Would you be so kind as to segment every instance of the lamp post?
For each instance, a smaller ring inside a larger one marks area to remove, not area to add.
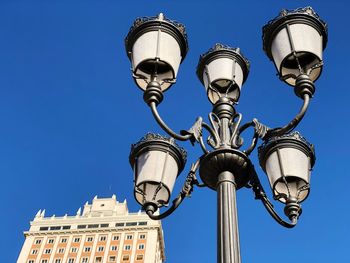
[[[300,203],[306,199],[309,193],[310,172],[315,162],[314,146],[310,144],[297,132],[293,131],[302,119],[309,105],[310,98],[314,95],[315,89],[314,83],[321,74],[323,63],[322,54],[327,42],[327,26],[310,6],[294,10],[282,10],[280,14],[263,27],[263,48],[270,60],[274,62],[280,79],[293,87],[296,95],[304,101],[298,114],[283,127],[270,128],[255,119],[241,125],[242,114],[237,112],[235,106],[239,102],[242,86],[249,74],[249,61],[244,57],[239,48],[232,48],[221,44],[217,44],[200,57],[197,69],[198,78],[204,86],[209,100],[213,105],[213,109],[209,116],[209,125],[200,116],[189,130],[176,133],[161,118],[156,106],[162,102],[164,92],[175,83],[179,67],[188,52],[188,45],[185,27],[179,23],[168,19],[162,14],[156,17],[148,17],[136,19],[125,40],[127,54],[131,62],[133,77],[138,87],[143,90],[143,97],[158,124],[170,137],[149,133],[137,143],[132,145],[130,161],[134,171],[135,199],[152,219],[159,220],[171,214],[192,191],[194,186],[207,187],[217,191],[218,219],[218,254],[217,261],[221,263],[241,262],[240,256],[236,201],[236,191],[245,186],[251,188],[273,218],[284,227],[291,228],[295,226],[302,210]],[[182,189],[169,208],[161,214],[154,213],[169,202],[171,193],[177,177],[183,169],[186,161],[186,151],[177,145],[175,140],[185,141],[189,140],[192,144],[198,143],[204,154],[192,165]],[[274,209],[262,186],[249,156],[256,147],[259,140],[263,142],[258,149],[260,165],[267,175],[272,191],[274,199],[285,204],[284,212],[290,221],[282,219]],[[249,128],[254,129],[254,134],[250,144],[241,151],[243,144],[242,133]],[[204,140],[204,132],[208,133],[207,141]],[[199,173],[202,183],[198,182],[197,173]]]

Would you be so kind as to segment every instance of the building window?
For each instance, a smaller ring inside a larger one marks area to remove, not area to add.
[[[61,263],[62,262],[61,259],[55,259],[54,263]]]
[[[43,259],[42,258],[41,263],[48,263],[48,260],[47,259]]]
[[[27,263],[34,263],[34,260],[28,260]]]
[[[129,261],[129,255],[125,255],[122,257],[122,261]]]
[[[143,255],[137,255],[136,258],[136,260],[143,260]]]
[[[61,228],[61,226],[54,226],[50,227],[50,230],[60,230]]]
[[[139,239],[146,239],[146,235],[144,234],[140,234],[139,237]]]
[[[63,226],[62,228],[63,230],[67,230],[71,228],[71,226]]]
[[[110,256],[109,258],[109,262],[116,262],[116,256]]]
[[[46,231],[50,228],[46,227],[41,227],[40,226],[39,231]]]
[[[134,237],[131,235],[126,235],[126,239],[129,240],[130,240]]]
[[[103,252],[104,251],[104,247],[103,246],[99,246],[101,247],[98,247],[98,252]]]
[[[88,226],[84,225],[79,225],[78,224],[77,229],[84,229]]]
[[[91,247],[85,247],[84,250],[84,252],[90,252],[91,251]]]
[[[122,223],[116,223],[116,225],[114,226],[118,227],[122,227],[126,224]]]
[[[143,250],[145,247],[145,245],[143,244],[139,244],[138,247],[139,250]]]
[[[74,263],[74,258],[69,258],[67,263]]]
[[[75,237],[77,238],[74,238],[73,242],[78,243],[76,242],[80,242],[80,238],[79,237]]]
[[[88,263],[88,259],[89,258],[86,257],[82,258],[81,263]]]
[[[67,243],[67,238],[62,238],[60,242],[63,243]]]
[[[77,253],[78,249],[77,247],[72,247],[71,249],[71,253]]]
[[[118,235],[116,235],[112,237],[113,242],[114,241],[118,241],[120,238],[120,236]]]
[[[44,254],[50,254],[51,253],[51,249],[45,249]]]
[[[141,226],[147,225],[147,222],[139,222],[138,225]]]
[[[88,225],[88,228],[97,228],[100,226],[97,224],[92,224]]]
[[[42,240],[43,239],[38,239],[36,240],[35,241],[36,246],[37,245],[41,244]]]
[[[99,262],[99,263],[102,262],[102,257],[96,257],[95,260],[96,263]]]
[[[64,252],[64,248],[59,248],[58,251],[59,254],[63,254]]]
[[[106,241],[106,238],[108,237],[104,236],[100,236],[99,242],[100,241]]]
[[[111,250],[110,248],[111,251],[116,251],[117,250],[117,246],[111,246]]]
[[[131,250],[131,245],[125,245],[124,248],[124,250]]]
[[[100,227],[102,228],[109,227],[109,224],[101,224]]]
[[[128,222],[127,221],[126,226],[136,226],[137,224],[137,222]]]
[[[48,239],[48,244],[53,244],[54,243],[54,239]]]
[[[87,242],[92,242],[93,241],[93,237],[87,237]]]
[[[38,250],[37,249],[33,249],[31,252],[32,255],[36,255],[38,252]]]

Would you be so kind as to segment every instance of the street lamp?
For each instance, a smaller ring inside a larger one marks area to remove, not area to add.
[[[241,126],[242,114],[236,112],[235,105],[239,102],[242,86],[249,75],[249,61],[244,57],[239,48],[234,48],[221,44],[217,44],[200,57],[197,69],[197,76],[205,88],[209,100],[213,105],[213,109],[209,116],[209,125],[200,116],[189,130],[176,133],[161,118],[157,108],[163,99],[163,93],[175,83],[179,67],[187,54],[188,46],[185,28],[182,24],[168,19],[162,14],[156,17],[138,18],[134,23],[125,40],[127,54],[131,62],[133,77],[137,85],[144,93],[143,97],[158,124],[170,137],[149,133],[137,143],[132,145],[130,161],[134,171],[135,199],[152,219],[158,220],[170,215],[193,190],[194,186],[207,187],[217,191],[218,202],[218,263],[240,263],[240,257],[236,202],[236,190],[244,187],[251,187],[257,199],[261,200],[270,215],[281,225],[290,228],[295,226],[302,210],[300,203],[307,198],[310,188],[310,172],[315,162],[314,148],[299,132],[293,131],[305,115],[309,102],[315,91],[314,83],[321,74],[323,64],[322,54],[327,42],[327,26],[310,6],[294,10],[283,10],[278,16],[263,27],[263,48],[269,58],[274,62],[280,79],[293,87],[296,95],[304,101],[298,114],[287,125],[272,129],[255,119]],[[186,161],[186,151],[176,144],[175,140],[188,141],[199,144],[203,152],[202,156],[192,165],[182,189],[169,208],[161,214],[154,214],[157,210],[168,204],[176,178],[183,169]],[[284,212],[289,222],[280,217],[269,200],[262,186],[249,156],[256,147],[260,138],[263,142],[258,149],[260,165],[267,175],[274,198],[285,205]],[[251,142],[245,150],[240,150],[243,145],[242,133],[249,128],[255,129]],[[208,132],[208,137],[205,144],[203,131]],[[202,183],[197,180],[196,172],[199,172]]]

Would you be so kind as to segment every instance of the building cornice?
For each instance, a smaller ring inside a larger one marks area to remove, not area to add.
[[[41,236],[58,235],[62,235],[83,234],[87,234],[106,233],[115,232],[124,231],[122,232],[129,231],[137,231],[156,230],[162,232],[161,229],[161,225],[152,225],[150,226],[140,226],[134,227],[136,226],[130,227],[110,228],[82,229],[77,229],[63,230],[41,231],[25,231],[23,232],[25,237],[30,236]]]
[[[64,225],[75,224],[89,224],[89,223],[93,224],[100,223],[123,222],[131,222],[143,220],[142,221],[152,222],[151,224],[157,225],[160,224],[156,221],[149,219],[149,217],[145,214],[140,214],[132,217],[126,216],[118,216],[90,217],[72,217],[62,218],[51,217],[35,219],[29,223],[32,226],[43,226],[45,225],[50,226],[60,224]]]

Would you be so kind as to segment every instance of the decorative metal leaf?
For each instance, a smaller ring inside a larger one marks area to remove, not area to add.
[[[202,118],[200,117],[198,117],[196,121],[193,125],[188,131],[184,130],[180,131],[181,135],[188,135],[188,134],[192,135],[191,139],[190,140],[193,145],[195,142],[195,141],[199,142],[199,140],[202,135]]]

